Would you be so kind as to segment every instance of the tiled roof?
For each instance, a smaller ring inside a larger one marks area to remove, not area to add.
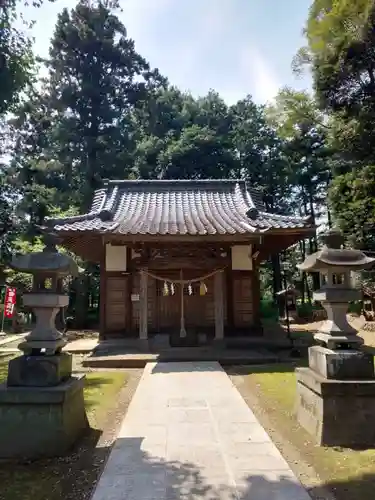
[[[61,219],[49,219],[48,225],[58,232],[84,231],[133,235],[206,235],[243,234],[274,229],[297,229],[311,226],[308,219],[291,216],[284,216],[267,213],[258,192],[248,187],[244,180],[194,180],[190,181],[164,180],[142,180],[130,181],[108,181],[103,188],[95,192],[90,212],[83,215]]]

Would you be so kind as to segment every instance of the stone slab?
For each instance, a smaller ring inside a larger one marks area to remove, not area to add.
[[[8,387],[4,384],[0,385],[0,458],[21,458],[34,459],[44,457],[58,456],[67,452],[78,438],[88,427],[88,423],[85,410],[83,393],[84,385],[84,376],[76,376],[55,387],[32,388],[28,387]]]
[[[86,338],[88,339],[78,339],[70,342],[63,348],[63,352],[68,352],[74,354],[84,354],[89,353],[95,349],[98,345],[99,343],[98,339],[92,339]]]
[[[310,500],[309,496],[226,374],[217,362],[148,363],[147,364],[102,475],[92,500],[183,500],[187,499],[234,500]]]
[[[321,375],[325,378],[341,380],[370,379],[374,378],[374,359],[372,354],[357,350],[332,350],[322,346],[313,346],[309,348],[309,367],[313,370]]]
[[[348,334],[346,335],[340,331],[339,333],[325,333],[320,331],[313,336],[316,342],[330,349],[343,349],[343,346],[350,346],[355,349],[359,348],[364,344],[364,340],[359,336],[355,332],[354,328],[355,334]]]
[[[297,398],[296,405],[298,421],[313,437],[318,445],[373,448],[375,444],[375,380],[367,381],[343,381],[327,380],[309,368],[300,368],[296,370],[297,380]]]
[[[309,387],[318,394],[325,397],[332,396],[366,396],[375,398],[375,379],[367,380],[345,380],[327,379],[318,373],[315,372],[309,368],[297,368],[296,373],[298,381]]]

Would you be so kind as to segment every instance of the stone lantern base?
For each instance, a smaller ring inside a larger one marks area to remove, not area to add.
[[[0,458],[15,459],[35,459],[45,457],[61,456],[67,452],[75,442],[88,428],[88,423],[85,410],[83,393],[84,385],[84,376],[70,378],[64,382],[54,387],[11,387],[4,384],[0,384]]]
[[[298,421],[315,439],[318,445],[328,446],[373,447],[375,443],[375,385],[373,357],[361,351],[339,350],[334,351],[320,346],[314,346],[309,349],[309,362],[310,368],[300,368],[296,369],[297,385],[297,403],[296,407]]]
[[[374,378],[374,361],[372,355],[363,351],[355,349],[331,349],[324,346],[311,346],[308,351],[309,367],[315,372],[328,379],[332,379],[344,381],[357,380],[370,380]]]
[[[59,353],[51,356],[43,355],[22,355],[12,359],[9,363],[7,382],[7,386],[32,387],[53,387],[69,379],[72,373],[72,355],[67,353]]]

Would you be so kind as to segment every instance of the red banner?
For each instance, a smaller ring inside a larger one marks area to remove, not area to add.
[[[14,307],[16,303],[16,289],[11,287],[7,287],[6,290],[4,306],[4,313],[5,317],[10,318],[13,316],[14,312]]]

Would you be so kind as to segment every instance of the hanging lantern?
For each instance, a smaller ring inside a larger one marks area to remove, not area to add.
[[[200,285],[200,290],[199,288],[200,294],[202,296],[206,295],[207,291],[207,287],[204,282],[201,282]]]
[[[191,296],[193,292],[192,288],[192,286],[190,283],[188,286],[188,292],[190,296]]]
[[[171,295],[174,295],[175,293],[175,286],[173,282],[172,282],[170,286]]]
[[[166,282],[164,282],[163,291],[163,296],[168,296],[169,294],[168,283]]]

